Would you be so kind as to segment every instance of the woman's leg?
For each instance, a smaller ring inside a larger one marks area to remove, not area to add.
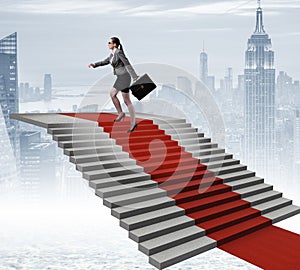
[[[130,130],[135,124],[135,112],[134,107],[130,99],[130,93],[122,92],[122,97],[123,95],[124,102],[126,105],[128,109],[130,116]]]
[[[115,106],[117,111],[119,115],[122,113],[122,109],[119,99],[117,98],[117,94],[119,90],[117,90],[117,89],[113,87],[110,92],[110,95],[114,105]]]

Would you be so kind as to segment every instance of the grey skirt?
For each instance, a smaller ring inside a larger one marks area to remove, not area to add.
[[[129,93],[129,87],[131,83],[131,77],[129,73],[127,71],[126,73],[121,75],[117,75],[117,78],[113,86],[114,88],[123,92]]]

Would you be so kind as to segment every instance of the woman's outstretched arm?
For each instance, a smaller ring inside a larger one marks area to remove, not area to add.
[[[92,65],[90,65],[94,67],[92,68],[95,68],[99,66],[103,66],[109,64],[110,62],[109,61],[109,57],[107,57],[107,58],[101,61],[99,61],[95,63]]]

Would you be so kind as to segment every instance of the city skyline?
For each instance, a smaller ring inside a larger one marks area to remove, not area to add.
[[[86,69],[89,62],[104,58],[109,54],[106,39],[113,35],[120,37],[129,58],[133,64],[148,62],[160,62],[181,67],[198,76],[199,72],[199,63],[195,56],[199,56],[202,50],[203,39],[205,43],[205,49],[210,57],[210,74],[215,74],[217,84],[224,75],[227,67],[233,67],[235,83],[236,78],[235,74],[241,74],[243,70],[243,64],[240,60],[244,54],[245,46],[244,41],[255,26],[253,15],[257,6],[257,1],[203,1],[199,2],[193,1],[184,4],[178,1],[173,1],[167,5],[155,1],[150,5],[143,5],[136,7],[135,2],[121,1],[112,3],[88,1],[83,9],[79,1],[74,1],[74,10],[67,12],[66,2],[53,1],[49,3],[41,1],[33,6],[26,4],[22,4],[18,1],[11,1],[3,6],[0,20],[5,27],[0,32],[1,36],[5,36],[11,32],[18,31],[20,43],[19,60],[21,64],[20,69],[20,81],[29,81],[33,84],[42,85],[41,74],[52,73],[56,85],[90,85],[98,78],[110,72],[109,68],[98,69],[96,73]],[[294,78],[299,78],[299,63],[295,62],[293,56],[297,51],[299,44],[299,33],[297,27],[297,12],[300,8],[300,4],[296,1],[287,2],[278,0],[270,2],[261,2],[265,12],[265,20],[268,24],[268,31],[272,36],[274,48],[278,53],[275,62],[276,69],[286,71]],[[142,49],[143,45],[140,40],[151,46],[151,50],[146,55]],[[103,18],[102,23],[98,22],[99,12]],[[11,23],[10,17],[14,15],[15,21]],[[95,4],[99,5],[102,9],[95,9]],[[133,27],[139,22],[139,29]],[[147,15],[155,15],[155,20]],[[225,55],[221,48],[227,51]],[[35,40],[36,35],[41,38]],[[114,14],[109,12],[115,9]],[[144,20],[139,19],[144,15]]]

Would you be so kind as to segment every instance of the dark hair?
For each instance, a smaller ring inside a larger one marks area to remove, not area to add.
[[[118,37],[111,37],[112,42],[116,44],[118,48],[120,45],[120,50],[122,50],[125,55],[122,44],[121,45],[120,41]]]

